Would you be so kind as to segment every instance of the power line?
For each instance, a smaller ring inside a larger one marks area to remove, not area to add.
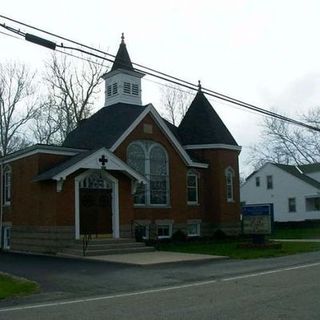
[[[67,41],[88,49],[104,54],[103,56],[75,47],[61,45],[58,45],[46,39],[45,39],[25,33],[25,34],[20,31],[2,24],[0,26],[25,37],[25,39],[44,46],[54,50],[58,47],[71,50],[75,50],[113,63],[114,60],[105,57],[110,56],[114,58],[115,56],[101,50],[86,45],[64,37],[47,31],[24,23],[14,19],[1,15],[0,17],[16,23],[41,32]],[[311,130],[320,131],[320,129],[305,123],[256,106],[238,99],[236,99],[207,88],[202,88],[202,92],[210,96],[242,107],[250,110],[256,112],[288,122],[297,125],[304,127]],[[132,62],[132,64],[141,67],[143,70],[135,68],[135,70],[157,78],[195,91],[198,90],[197,85],[187,81],[139,64]],[[37,41],[30,40],[30,38],[34,40],[37,39]]]

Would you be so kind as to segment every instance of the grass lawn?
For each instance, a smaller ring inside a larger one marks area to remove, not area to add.
[[[320,226],[318,225],[314,227],[309,227],[289,228],[283,228],[285,227],[275,229],[271,236],[271,238],[278,239],[320,239]]]
[[[27,295],[37,292],[39,289],[39,287],[37,283],[25,279],[8,276],[10,275],[0,273],[0,300],[3,299],[7,298],[20,296]]]
[[[171,243],[163,244],[160,245],[160,250],[167,251],[204,254],[226,256],[237,259],[250,259],[261,258],[274,257],[293,254],[320,250],[320,243],[302,243],[294,242],[286,243],[282,243],[282,247],[277,249],[273,248],[238,248],[239,242],[237,241],[217,241],[204,243],[199,242],[175,244]]]

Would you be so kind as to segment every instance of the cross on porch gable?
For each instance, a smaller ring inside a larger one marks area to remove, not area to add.
[[[98,161],[103,165],[101,166],[105,167],[105,165],[108,161],[108,159],[104,156],[106,155],[102,155],[101,158],[98,159]]]

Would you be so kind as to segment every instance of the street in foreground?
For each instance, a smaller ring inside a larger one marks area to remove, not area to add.
[[[155,281],[153,288],[140,286],[137,290],[132,289],[125,292],[116,292],[103,295],[93,295],[58,301],[54,300],[40,303],[3,307],[0,311],[0,319],[86,319],[235,319],[318,319],[320,312],[320,282],[318,277],[320,270],[320,253],[307,254],[260,261],[228,261],[216,263],[206,263],[205,265],[171,266],[175,281],[164,281],[165,287]],[[154,273],[158,273],[164,277],[168,276],[170,267],[121,269],[124,277],[136,274],[141,281],[143,277],[139,278],[139,272],[144,273],[147,279]],[[184,275],[192,270],[195,274],[194,281],[176,281]],[[202,271],[202,279],[198,273]],[[117,286],[116,280],[112,286]]]

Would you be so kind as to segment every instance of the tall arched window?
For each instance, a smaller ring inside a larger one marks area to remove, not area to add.
[[[6,205],[10,205],[11,199],[11,167],[7,165],[7,166],[4,167],[3,174],[3,204]]]
[[[196,172],[192,170],[189,170],[187,173],[187,203],[191,205],[198,204],[199,202],[199,174]]]
[[[139,184],[136,189],[134,196],[134,203],[142,205],[169,205],[169,184],[168,161],[167,154],[165,150],[160,144],[145,140],[146,141],[140,141],[135,141],[128,146],[127,153],[127,161],[130,166],[146,177],[148,181],[147,185]]]
[[[234,201],[233,181],[234,177],[234,170],[230,167],[229,167],[225,170],[226,182],[226,191],[227,201],[230,202]]]

